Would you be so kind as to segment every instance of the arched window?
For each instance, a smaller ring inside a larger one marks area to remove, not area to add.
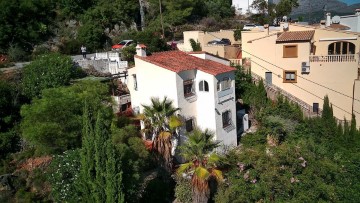
[[[338,55],[351,54],[355,54],[355,45],[353,43],[349,42],[333,42],[335,43],[331,43],[328,47],[328,54],[331,55]]]
[[[203,80],[199,82],[199,91],[203,91],[208,92],[209,90],[209,86],[207,81]]]

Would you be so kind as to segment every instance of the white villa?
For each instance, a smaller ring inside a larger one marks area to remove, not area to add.
[[[235,68],[229,66],[229,61],[212,56],[202,52],[188,54],[181,51],[171,51],[155,53],[153,55],[147,56],[143,47],[137,46],[137,54],[135,57],[135,67],[128,69],[129,78],[128,85],[130,91],[132,106],[135,112],[139,113],[143,112],[143,108],[142,104],[149,105],[151,97],[157,97],[161,99],[165,97],[173,101],[173,106],[181,108],[179,115],[183,120],[184,126],[180,129],[180,145],[184,139],[181,138],[186,132],[190,132],[196,126],[203,130],[207,128],[211,130],[215,133],[215,139],[219,141],[226,146],[237,146],[236,121],[234,75]]]

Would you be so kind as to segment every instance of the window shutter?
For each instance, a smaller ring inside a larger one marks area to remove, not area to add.
[[[207,82],[208,81],[204,81],[204,89],[207,93],[209,90],[209,86]]]
[[[204,87],[203,89],[204,83],[203,85],[204,81],[200,81],[199,84],[199,91],[203,91]]]

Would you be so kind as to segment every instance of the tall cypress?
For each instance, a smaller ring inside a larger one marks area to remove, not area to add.
[[[92,123],[91,117],[87,108],[84,110],[83,123],[83,140],[81,154],[80,184],[81,188],[79,188],[82,200],[85,202],[92,202],[101,203],[106,202],[110,203],[117,202],[124,203],[124,196],[121,189],[122,181],[121,160],[115,156],[115,150],[110,137],[109,126],[106,126],[103,112],[99,111],[96,118],[95,127]]]

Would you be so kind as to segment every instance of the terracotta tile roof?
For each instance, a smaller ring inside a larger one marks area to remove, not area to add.
[[[142,57],[135,55],[135,57],[147,62],[151,63],[169,70],[177,73],[188,70],[192,70],[196,69],[208,73],[212,75],[216,75],[236,70],[235,68],[228,66],[224,65],[214,61],[201,59],[197,57],[193,56],[181,51],[167,51],[165,52],[158,52],[146,57]]]
[[[292,31],[284,32],[277,38],[276,42],[283,42],[300,41],[310,41],[312,38],[315,32],[314,30],[309,30],[311,31]]]

